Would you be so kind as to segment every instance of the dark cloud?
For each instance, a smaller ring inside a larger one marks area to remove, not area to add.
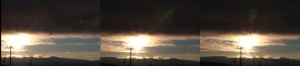
[[[100,25],[100,0],[1,0],[1,31],[4,32],[30,32],[37,33],[35,32],[50,33],[99,33]]]
[[[101,32],[107,34],[112,34],[129,33],[127,34],[136,33],[147,33],[151,32],[153,34],[158,34],[179,35],[198,35],[199,33],[199,25],[198,18],[194,16],[197,12],[195,11],[198,10],[195,6],[197,6],[197,4],[192,1],[162,0],[142,0],[144,1],[136,0],[102,0],[101,3]]]
[[[296,1],[282,0],[229,0],[231,1],[226,0],[222,1],[210,0],[211,1],[206,1],[201,4],[200,28],[201,32],[206,33],[215,33],[219,34],[230,33],[247,33],[249,32],[269,34],[286,34],[291,35],[300,34],[300,24],[299,26],[300,18],[300,2]],[[252,17],[250,16],[253,15]]]
[[[298,8],[300,3],[295,1],[264,0],[202,0],[198,1],[194,0],[184,0],[186,1],[172,0],[168,1],[152,0],[141,1],[135,0],[124,1],[116,0],[103,0],[101,4],[102,8],[101,13],[102,14],[101,19],[101,29],[103,33],[133,33],[138,32],[145,33],[149,32],[166,34],[187,35],[197,35],[201,32],[206,33],[215,33],[219,34],[230,33],[246,33],[250,32],[257,33],[286,34],[300,34],[300,27],[298,23],[300,18],[300,8]]]
[[[1,0],[1,31],[8,32],[16,31],[35,32],[48,32],[71,33],[99,33],[99,31],[103,34],[117,34],[146,33],[176,35],[199,35],[200,32],[207,33],[211,32],[214,33],[234,33],[253,32],[260,33],[283,34],[300,34],[300,27],[298,23],[300,18],[300,2],[285,0],[286,1],[278,0],[100,0],[51,0],[47,1],[33,0]]]

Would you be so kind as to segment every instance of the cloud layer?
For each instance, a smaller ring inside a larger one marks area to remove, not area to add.
[[[27,32],[60,33],[93,33],[95,34],[100,33],[104,35],[124,34],[145,33],[174,35],[193,35],[206,34],[217,33],[215,34],[234,33],[247,33],[249,32],[258,33],[279,34],[300,35],[300,28],[298,25],[300,13],[299,3],[294,1],[268,0],[253,0],[249,1],[229,0],[231,1],[225,0],[221,1],[217,0],[202,0],[198,1],[192,0],[163,0],[165,1],[157,0],[145,0],[141,1],[135,0],[128,0],[124,1],[114,0],[68,0],[64,1],[58,0],[45,1],[35,0],[28,0],[24,1],[20,0],[1,0],[1,32]]]
[[[36,0],[28,0],[24,1],[20,0],[1,0],[1,32],[6,32],[4,33],[13,32],[20,32],[41,33],[90,33],[88,34],[95,33],[99,33],[100,23],[100,19],[99,21],[100,15],[100,1],[98,0],[67,0],[63,1],[59,0],[44,1]]]
[[[184,10],[188,9],[187,11],[194,11],[194,6],[189,4],[192,2],[186,1],[176,1],[170,0],[168,1],[150,0],[139,1],[137,0],[121,1],[117,0],[102,0],[101,7],[101,32],[104,34],[116,34],[129,33],[127,34],[136,33],[147,33],[152,32],[152,34],[157,34],[178,35],[198,35],[199,33],[199,22],[194,20],[199,18],[194,17],[190,14],[189,14]]]
[[[237,51],[239,47],[238,40],[237,42],[236,38],[242,35],[220,35],[218,36],[212,36],[200,37],[200,48],[201,50],[199,51]],[[291,37],[281,37],[277,35],[253,35],[251,36],[256,36],[259,40],[258,44],[254,46],[285,46],[288,45],[284,43],[284,40],[287,39],[296,39],[298,38]],[[273,37],[277,37],[278,38],[273,38]],[[299,36],[298,39],[299,38],[300,38]]]
[[[101,40],[101,51],[108,52],[127,52],[125,51],[129,49],[128,44],[126,38],[131,37],[133,36],[128,35],[126,36],[118,36],[102,37]],[[171,39],[166,39],[163,37],[152,36],[150,37],[149,35],[148,41],[149,41],[147,46],[145,47],[161,47],[165,46],[172,47],[177,46],[171,43],[166,41],[173,40]],[[183,40],[185,40],[184,38]]]
[[[201,16],[199,17],[201,21],[200,22],[200,30],[201,34],[209,34],[213,33],[217,34],[236,33],[247,33],[251,32],[255,33],[272,34],[285,34],[289,35],[291,34],[295,34],[299,35],[300,33],[300,27],[296,25],[299,20],[300,12],[299,14],[300,9],[296,7],[300,7],[299,3],[293,1],[269,0],[251,0],[247,1],[231,0],[230,1],[226,0],[222,1],[208,0],[201,3],[200,10]],[[281,3],[284,2],[286,3]]]

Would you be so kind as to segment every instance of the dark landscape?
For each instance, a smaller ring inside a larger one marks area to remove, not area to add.
[[[247,58],[243,58],[243,65],[246,66],[261,66],[259,65],[264,66],[300,66],[300,60],[291,59],[287,58],[285,58],[281,57],[283,58],[273,59],[257,58],[251,58],[253,59]],[[212,56],[208,57],[201,57],[201,60],[200,65],[203,66],[238,66],[239,62],[238,60],[240,59],[236,59],[236,63],[234,65],[234,62],[235,58],[229,58],[222,56]]]

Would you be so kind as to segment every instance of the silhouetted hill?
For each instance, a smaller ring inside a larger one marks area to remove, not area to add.
[[[101,66],[123,66],[123,63],[124,59],[120,59],[113,57],[101,57],[101,60],[93,60],[94,61],[88,60],[77,59],[67,58],[63,58],[57,57],[51,56],[53,57],[45,58],[36,58],[32,57],[16,58],[12,58],[13,60],[13,66],[29,66],[30,61],[31,59],[32,65],[33,66]],[[200,64],[200,62],[198,61],[184,60],[173,58],[169,59],[134,59],[133,62],[133,66],[150,66],[151,62],[152,64],[152,66],[199,66]],[[8,58],[7,57],[5,63],[7,66],[9,62]],[[127,58],[126,63],[127,64],[129,64],[129,60]],[[3,59],[2,57],[1,59]],[[2,62],[1,64],[3,64]],[[100,62],[101,61],[101,64]]]
[[[121,66],[119,65],[109,64],[105,63],[102,63],[99,65],[104,66]]]
[[[33,66],[99,66],[100,64],[100,62],[99,61],[95,61],[85,60],[79,59],[63,58],[56,57],[44,58],[37,58],[29,57],[26,57],[22,58],[12,58],[13,65],[16,66],[28,66],[31,59],[31,61]],[[6,64],[8,64],[8,58],[6,58]]]
[[[200,62],[198,61],[185,60],[173,58],[169,59],[153,59],[149,58],[151,59],[133,59],[133,66],[150,66],[152,63],[152,66],[199,66],[200,64]],[[124,61],[126,65],[129,65],[129,60],[127,59],[128,60],[112,57],[101,57],[101,63],[106,64],[111,64],[115,65],[124,66]]]
[[[235,66],[233,65],[221,63],[208,62],[201,62],[203,61],[200,62],[201,66]]]
[[[291,59],[287,58],[269,59],[261,58],[251,58],[253,59],[247,58],[243,58],[243,65],[250,66],[259,66],[261,62],[261,65],[264,66],[288,66],[286,65],[291,66],[300,66],[300,60]],[[199,58],[201,59],[201,66],[214,66],[214,65],[210,65],[212,64],[216,64],[215,65],[216,66],[226,66],[224,65],[217,65],[220,64],[225,64],[230,66],[231,65],[238,65],[239,63],[239,59],[237,58],[238,59],[223,57],[225,56],[213,56],[209,57],[203,57]],[[234,63],[234,60],[236,60],[236,63]]]

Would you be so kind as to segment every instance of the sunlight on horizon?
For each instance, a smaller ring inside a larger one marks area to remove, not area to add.
[[[242,47],[243,47],[243,51],[246,52],[255,52],[253,49],[253,47],[258,46],[260,41],[260,38],[256,36],[240,36],[236,38],[237,41],[239,46]]]
[[[29,45],[32,43],[32,39],[31,35],[23,33],[19,33],[17,34],[9,35],[5,35],[2,37],[1,37],[4,43],[2,44],[6,45],[7,48],[12,47],[12,51],[27,51],[23,49],[24,46]],[[10,49],[4,49],[4,51],[8,51]]]
[[[271,59],[280,59],[281,57],[272,56],[268,55],[258,56],[260,55],[243,55],[243,58],[247,58],[252,59],[258,58]],[[241,55],[237,55],[233,56],[227,56],[227,58],[239,58],[240,56]]]
[[[133,52],[140,53],[140,52],[144,52],[143,48],[151,45],[149,45],[150,39],[148,36],[144,35],[140,35],[138,36],[131,36],[127,38],[126,37],[127,45],[128,47],[133,49]]]
[[[135,55],[133,56],[132,57],[132,58],[137,59],[170,59],[170,57],[166,57],[156,56],[151,57],[149,56],[141,56]],[[130,57],[131,56],[126,56],[124,57],[119,57],[117,58],[124,59],[129,59]]]
[[[52,56],[48,56],[36,54],[32,55],[26,54],[12,54],[12,57],[19,58],[27,58],[25,57],[29,58],[27,57],[40,58],[48,58]],[[11,55],[4,55],[0,57],[6,57],[7,58]]]

